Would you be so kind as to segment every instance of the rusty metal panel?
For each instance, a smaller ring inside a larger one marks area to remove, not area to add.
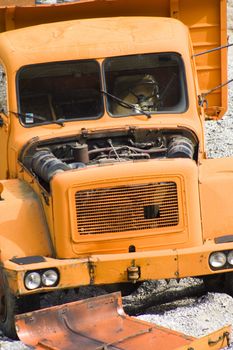
[[[106,295],[51,308],[17,316],[16,322],[19,338],[26,344],[32,346],[36,349],[87,350],[115,350],[119,349],[124,350],[129,350],[142,349],[146,344],[147,350],[164,349],[175,349],[189,344],[194,338],[163,328],[129,317],[123,311],[121,303],[121,298],[119,292],[114,294]]]
[[[186,346],[176,349],[177,350],[210,350],[225,349],[229,347],[230,343],[230,331],[231,327],[230,326],[226,326],[206,336],[199,338],[195,339],[192,343],[191,346]]]
[[[123,311],[120,293],[111,294],[54,307],[26,314],[16,316],[16,326],[19,338],[27,345],[31,346],[35,349],[40,350],[44,349],[51,350],[140,350],[145,347],[149,350],[159,350],[164,349],[168,350],[189,349],[196,340],[195,338],[127,316]],[[195,350],[203,350],[211,348],[216,350],[222,346],[226,346],[230,329],[226,328],[215,334],[211,344],[210,340],[200,341],[200,346],[195,346]]]

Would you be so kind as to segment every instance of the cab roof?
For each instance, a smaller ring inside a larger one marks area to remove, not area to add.
[[[115,17],[111,18],[105,18],[74,20],[62,22],[39,25],[6,32],[0,35],[0,48],[2,55],[6,57],[9,64],[17,70],[22,66],[30,64],[64,60],[100,58],[141,53],[164,52],[178,52],[184,55],[186,54],[188,45],[188,30],[180,21],[169,18],[145,17]]]

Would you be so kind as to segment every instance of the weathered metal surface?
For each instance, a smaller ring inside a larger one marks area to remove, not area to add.
[[[16,326],[19,338],[26,344],[37,350],[47,349],[54,350],[115,350],[119,349],[124,350],[140,350],[145,347],[149,350],[164,349],[168,350],[179,349],[185,350],[190,348],[196,339],[174,331],[132,318],[125,314],[122,307],[121,298],[119,293],[111,294],[54,307],[33,312],[28,314],[18,315],[16,318]],[[227,340],[223,332],[229,332],[228,328],[215,335],[213,341],[220,339],[213,348],[212,344],[207,341],[201,342],[201,347],[195,347],[195,349],[209,349],[209,344],[211,344],[211,349],[220,349],[221,346],[226,346]]]

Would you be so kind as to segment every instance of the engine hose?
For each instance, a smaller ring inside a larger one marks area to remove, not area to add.
[[[194,151],[195,151],[194,146],[194,145],[191,140],[185,137],[179,136],[172,138],[168,146],[168,154],[167,152],[168,158],[188,158],[193,159]]]
[[[31,167],[34,173],[45,181],[48,182],[52,179],[53,176],[59,172],[64,172],[62,171],[70,170],[70,167],[57,158],[48,150],[43,150],[36,152],[31,161]]]

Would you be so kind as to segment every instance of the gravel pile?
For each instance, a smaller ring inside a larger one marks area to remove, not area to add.
[[[201,337],[226,325],[233,324],[233,300],[229,295],[216,293],[209,293],[197,299],[195,297],[187,300],[184,299],[177,303],[178,307],[174,303],[172,309],[163,313],[152,313],[139,316],[137,317],[143,320],[167,327],[194,337]]]
[[[181,299],[177,301],[165,304],[160,306],[160,309],[153,310],[153,307],[144,314],[137,317],[143,320],[154,323],[186,334],[191,336],[198,337],[204,336],[226,325],[233,325],[233,298],[227,294],[213,293],[202,294],[202,297],[191,297]],[[233,344],[231,344],[229,350],[233,350]],[[184,294],[185,292],[185,286],[184,288]]]

